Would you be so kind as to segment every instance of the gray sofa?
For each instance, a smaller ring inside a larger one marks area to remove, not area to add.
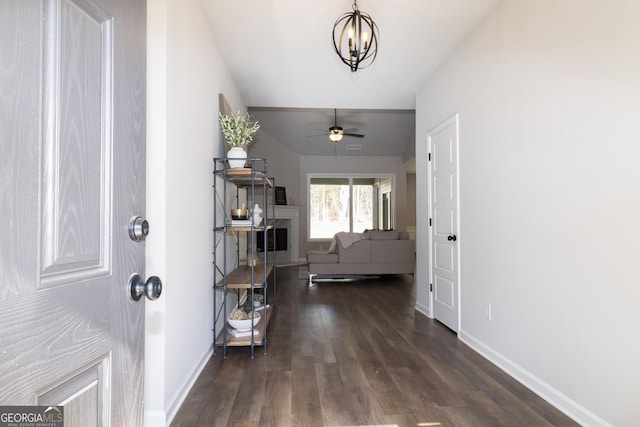
[[[363,233],[337,233],[334,237],[331,247],[328,251],[307,251],[307,258],[310,284],[316,275],[328,275],[332,276],[351,275],[415,274],[415,242],[409,239],[408,233],[396,231],[370,231]]]

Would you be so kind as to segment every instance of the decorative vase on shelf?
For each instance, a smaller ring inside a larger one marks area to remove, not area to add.
[[[256,204],[255,205],[252,211],[253,218],[253,222],[254,226],[259,226],[263,219],[261,213],[264,211],[258,206],[260,205]]]
[[[231,168],[244,168],[246,163],[247,153],[243,147],[231,147],[227,154],[229,166]]]
[[[257,121],[253,121],[249,113],[243,114],[238,111],[228,114],[219,113],[219,123],[226,143],[231,147],[227,154],[228,158],[234,160],[228,160],[229,168],[244,168],[246,163],[247,154],[244,148],[252,141],[260,126]]]

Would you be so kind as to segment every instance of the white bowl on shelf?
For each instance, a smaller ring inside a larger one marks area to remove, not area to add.
[[[241,320],[227,319],[229,325],[239,331],[246,331],[251,330],[252,324],[252,319]],[[260,313],[255,312],[255,316],[253,320],[253,327],[257,326],[261,318]]]

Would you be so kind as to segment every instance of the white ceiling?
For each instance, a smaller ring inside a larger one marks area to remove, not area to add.
[[[433,71],[495,5],[500,0],[358,0],[359,11],[369,13],[379,27],[379,46],[377,59],[370,67],[353,73],[340,60],[333,50],[332,31],[336,18],[352,9],[352,0],[202,0],[213,28],[219,47],[247,105],[261,124],[262,130],[301,153],[308,155],[333,155],[336,148],[326,137],[306,137],[334,124],[333,109],[338,108],[338,125],[346,128],[357,127],[366,138],[344,138],[340,144],[363,143],[363,150],[351,152],[339,147],[345,155],[402,155],[407,143],[414,143],[414,118],[404,110],[415,110],[415,92]]]

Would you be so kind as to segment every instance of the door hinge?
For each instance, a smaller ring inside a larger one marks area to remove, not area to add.
[[[429,218],[429,226],[432,226],[432,218]]]
[[[430,283],[430,292],[433,292],[433,285],[434,284]]]
[[[428,161],[431,161],[431,153],[428,153]]]

